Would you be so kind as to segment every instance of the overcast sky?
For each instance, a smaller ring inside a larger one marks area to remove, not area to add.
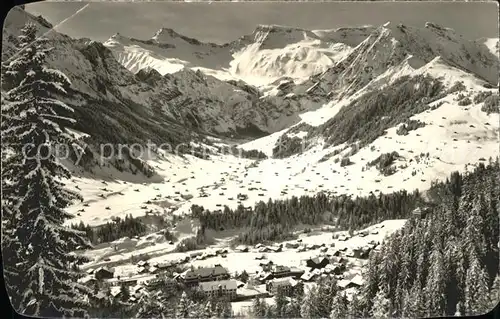
[[[57,31],[79,38],[84,37],[103,42],[118,31],[123,35],[140,39],[147,39],[152,37],[156,31],[162,27],[172,28],[181,34],[203,41],[221,43],[229,42],[245,34],[251,33],[257,24],[275,24],[293,26],[308,29],[328,29],[346,26],[379,25],[389,21],[422,27],[427,20],[451,28],[469,39],[484,37],[498,37],[497,3],[407,2],[362,3],[358,2],[341,3],[315,2],[266,2],[240,3],[216,2],[212,3],[138,2],[92,2],[89,6],[73,17],[57,27]],[[80,2],[39,2],[26,5],[26,10],[37,15],[41,15],[55,25],[67,18],[87,4]]]

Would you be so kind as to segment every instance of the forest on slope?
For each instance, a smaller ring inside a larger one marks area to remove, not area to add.
[[[426,217],[409,219],[403,228],[388,238],[379,252],[373,251],[370,256],[368,265],[364,273],[365,283],[350,301],[338,287],[334,279],[325,279],[302,295],[293,296],[288,301],[278,292],[275,305],[267,305],[259,299],[254,302],[252,312],[256,317],[355,318],[426,317],[485,314],[497,305],[500,297],[499,256],[499,218],[500,206],[499,163],[497,159],[486,164],[480,163],[473,172],[462,174],[455,171],[445,182],[434,185],[428,193],[430,200],[437,204],[428,208]]]

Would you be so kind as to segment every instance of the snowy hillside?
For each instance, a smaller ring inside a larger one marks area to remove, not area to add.
[[[456,67],[476,75],[489,82],[493,85],[497,85],[498,75],[498,57],[491,53],[487,47],[474,41],[467,40],[450,29],[442,27],[432,23],[427,23],[423,28],[411,27],[400,24],[394,25],[389,22],[374,30],[365,40],[356,47],[347,56],[324,72],[320,76],[313,77],[296,88],[296,91],[302,91],[312,87],[333,97],[340,98],[354,94],[367,85],[373,80],[382,75],[388,76],[387,72],[399,66],[405,61],[413,68],[419,68],[439,56],[447,62]]]

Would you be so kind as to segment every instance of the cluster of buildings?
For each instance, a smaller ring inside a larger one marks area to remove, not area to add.
[[[249,276],[248,282],[244,283],[231,276],[227,270],[219,264],[209,267],[192,268],[180,273],[178,266],[194,260],[200,260],[218,256],[224,258],[230,252],[224,248],[211,251],[197,251],[187,254],[178,260],[165,263],[154,263],[143,260],[136,263],[139,275],[135,278],[125,278],[115,277],[113,269],[105,267],[100,267],[94,270],[89,270],[86,282],[94,281],[106,282],[118,288],[124,284],[134,289],[131,298],[138,298],[138,294],[146,288],[150,291],[156,289],[157,285],[167,285],[174,289],[198,289],[208,297],[217,298],[225,298],[234,301],[272,296],[280,289],[288,296],[292,296],[297,286],[302,290],[300,283],[312,282],[328,277],[335,277],[341,290],[363,286],[363,278],[348,271],[349,263],[353,262],[352,258],[359,259],[368,259],[371,252],[380,248],[380,242],[373,240],[367,241],[359,247],[336,247],[335,243],[327,244],[304,243],[301,239],[297,240],[283,244],[268,245],[258,244],[253,247],[241,245],[234,248],[235,252],[245,253],[250,251],[261,253],[254,258],[260,261],[261,270]],[[300,268],[274,264],[272,261],[267,260],[266,253],[279,253],[285,249],[300,252],[314,250],[318,250],[318,256],[303,260]],[[332,237],[340,242],[348,240],[353,236],[365,237],[378,234],[378,229],[341,235],[336,234]],[[157,280],[159,274],[165,272],[170,269],[170,273],[176,270],[168,280]],[[144,283],[138,283],[137,277],[149,277]]]

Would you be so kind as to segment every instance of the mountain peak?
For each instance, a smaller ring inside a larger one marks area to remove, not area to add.
[[[431,22],[426,22],[425,24],[425,28],[432,30],[434,30],[444,32],[450,32],[455,33],[455,30],[450,28],[444,27],[435,23]]]
[[[257,25],[254,31],[254,33],[261,32],[268,32],[272,33],[283,32],[302,31],[306,31],[304,29],[296,27],[292,27],[288,26],[271,24],[269,25],[264,24],[260,24],[258,25]]]
[[[175,41],[183,41],[188,43],[192,45],[198,45],[202,44],[201,42],[196,39],[185,36],[178,33],[174,30],[171,28],[162,28],[156,32],[152,39],[158,43],[162,43],[164,44],[168,43],[173,44],[170,42]]]
[[[171,28],[165,28],[165,27],[158,30],[153,37],[153,39],[156,39],[164,37],[167,37],[178,38],[182,36]]]

